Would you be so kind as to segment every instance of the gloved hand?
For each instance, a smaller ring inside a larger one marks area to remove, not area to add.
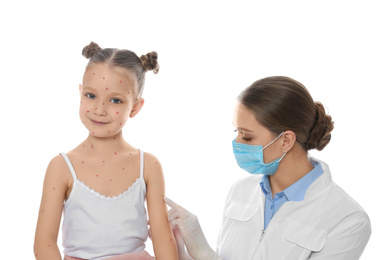
[[[189,256],[188,252],[186,251],[184,241],[181,233],[179,228],[178,227],[174,227],[176,228],[173,228],[173,233],[175,237],[176,242],[178,251],[178,260],[193,260],[193,258]]]
[[[166,197],[164,199],[168,206],[172,207],[168,212],[168,219],[173,227],[176,240],[179,241],[183,241],[187,249],[189,255],[195,260],[223,260],[211,248],[208,243],[204,235],[196,216],[171,200]],[[185,252],[184,248],[180,249],[179,242],[178,242],[179,256],[180,254],[180,250],[184,250],[183,257],[185,257]],[[180,260],[188,260],[188,258],[180,258]],[[178,239],[175,235],[179,235]]]

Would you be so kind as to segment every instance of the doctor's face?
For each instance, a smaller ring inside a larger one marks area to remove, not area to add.
[[[261,145],[264,147],[273,141],[277,137],[266,128],[257,121],[253,112],[248,109],[241,104],[237,103],[234,110],[233,119],[233,124],[237,131],[237,135],[236,142],[251,145]],[[264,157],[264,160],[266,163],[271,162],[280,157],[283,141],[281,137],[272,144],[265,149],[263,153]]]

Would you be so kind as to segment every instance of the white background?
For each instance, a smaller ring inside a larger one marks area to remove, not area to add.
[[[390,212],[388,208],[387,194],[389,179],[389,112],[388,103],[390,47],[389,33],[390,17],[386,1],[252,1],[176,1],[94,1],[3,1],[0,6],[1,118],[1,165],[0,214],[1,259],[33,259],[33,243],[44,174],[49,160],[60,152],[71,150],[88,136],[78,117],[79,94],[78,89],[87,60],[81,55],[82,48],[92,40],[101,46],[131,49],[139,55],[155,50],[159,53],[160,74],[148,73],[144,93],[145,105],[139,114],[125,126],[124,135],[129,143],[157,156],[163,165],[168,196],[197,215],[210,244],[215,247],[222,216],[223,205],[228,189],[238,179],[248,175],[236,165],[231,146],[233,138],[232,113],[237,95],[254,81],[267,76],[284,75],[298,80],[308,88],[314,99],[322,102],[334,120],[335,127],[330,144],[321,152],[310,153],[329,164],[335,181],[365,208],[371,219],[373,233],[361,259],[377,259],[387,255]]]

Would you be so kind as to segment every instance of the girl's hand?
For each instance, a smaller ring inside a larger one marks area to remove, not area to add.
[[[171,200],[165,196],[164,200],[171,208],[168,212],[168,219],[171,223],[174,233],[175,237],[178,235],[177,239],[176,237],[179,253],[180,256],[180,250],[184,250],[184,245],[180,245],[180,243],[184,242],[189,254],[193,259],[198,260],[221,260],[221,258],[212,250],[207,241],[204,235],[196,216]],[[179,259],[187,260],[192,258],[181,258]]]

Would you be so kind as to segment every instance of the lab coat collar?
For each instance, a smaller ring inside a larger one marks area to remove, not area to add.
[[[332,185],[333,183],[329,167],[326,163],[312,157],[309,158],[313,165],[313,162],[317,162],[320,163],[323,171],[323,174],[309,186],[305,196],[305,199],[312,197],[318,194],[320,190],[321,191],[324,190]]]
[[[331,186],[333,182],[332,179],[329,168],[327,164],[313,157],[308,157],[313,165],[320,163],[322,168],[323,172],[309,187],[306,192],[305,196],[305,200],[309,198],[313,197],[326,188]],[[252,188],[248,189],[245,193],[245,198],[247,206],[251,205],[251,207],[258,207],[264,204],[265,196],[260,185],[260,182],[263,176],[264,175],[252,175],[248,178],[252,179],[250,180]],[[263,198],[260,200],[257,198]]]

